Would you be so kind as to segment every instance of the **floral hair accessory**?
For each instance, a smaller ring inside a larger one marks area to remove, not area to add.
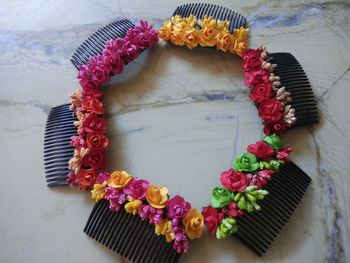
[[[159,30],[158,33],[159,38],[163,40],[170,41],[172,44],[181,46],[186,45],[188,48],[193,49],[199,45],[203,47],[215,47],[221,51],[234,53],[242,56],[247,48],[248,33],[249,29],[243,27],[236,29],[231,34],[229,30],[229,21],[219,21],[205,15],[203,20],[198,20],[195,16],[191,15],[188,17],[182,17],[177,15],[168,20],[167,19]]]

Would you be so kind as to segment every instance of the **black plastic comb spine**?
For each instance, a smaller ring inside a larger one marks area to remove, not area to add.
[[[261,211],[255,211],[236,218],[239,231],[232,236],[236,238],[259,256],[262,256],[270,246],[274,239],[288,220],[301,200],[311,181],[311,178],[297,166],[291,162],[287,162],[280,170],[278,173],[274,174],[265,189],[269,191],[269,194],[259,203],[262,209]]]

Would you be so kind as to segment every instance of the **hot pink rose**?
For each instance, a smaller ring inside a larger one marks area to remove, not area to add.
[[[80,66],[78,69],[78,74],[77,78],[79,79],[79,83],[84,91],[89,90],[97,90],[98,88],[98,87],[97,83],[92,80],[92,73],[90,69],[85,65],[84,66]]]
[[[104,64],[110,69],[111,73],[115,74],[119,74],[123,71],[124,65],[123,61],[121,57],[120,53],[117,53],[113,55],[105,55],[104,58]]]
[[[139,200],[141,200],[145,198],[146,192],[149,185],[149,182],[145,180],[141,179],[137,179],[133,178],[126,188],[123,189],[123,190],[125,194],[130,196],[134,199]]]
[[[259,189],[263,187],[262,186],[267,184],[270,179],[271,181],[271,175],[275,173],[275,171],[271,170],[262,170],[255,174],[247,174],[248,184],[250,186],[255,186]]]
[[[251,70],[260,68],[264,59],[261,55],[260,50],[248,49],[247,50],[243,55],[243,63],[242,67],[244,71],[249,71]]]
[[[94,151],[90,151],[87,155],[82,158],[82,163],[84,166],[96,168],[101,168],[105,166],[106,164],[106,160],[104,155],[102,151],[96,151],[92,150]]]
[[[100,99],[102,95],[102,92],[98,89],[91,89],[87,88],[89,89],[83,89],[82,96],[83,100],[85,101],[93,99]]]
[[[78,136],[74,135],[76,136],[71,136],[70,139],[70,145],[79,150],[83,147],[85,146],[85,142],[84,139],[83,139],[79,136]]]
[[[179,219],[184,218],[187,213],[191,208],[191,205],[187,202],[184,199],[184,198],[178,195],[175,195],[174,197],[169,200],[168,201],[166,206],[167,208],[167,216],[171,219],[175,218]]]
[[[84,119],[82,124],[83,130],[87,133],[103,133],[106,131],[107,127],[106,120],[103,118],[96,117],[96,114],[92,113],[91,113],[85,118]]]
[[[210,233],[215,234],[217,228],[221,223],[224,217],[224,213],[218,212],[217,209],[214,208],[210,206],[206,207],[204,207],[202,211],[202,214],[204,218],[204,222]]]
[[[251,100],[252,100],[257,103],[270,99],[272,96],[272,84],[269,82],[263,82],[265,83],[260,83],[255,86],[249,96]]]
[[[122,50],[122,56],[124,60],[128,63],[136,59],[139,54],[139,50],[137,46],[133,43],[129,41],[128,41],[123,45]]]
[[[108,172],[102,171],[104,172],[100,172],[99,174],[96,178],[96,183],[98,184],[102,184],[108,180],[110,175]]]
[[[233,192],[242,191],[246,188],[247,184],[247,180],[246,175],[231,168],[228,170],[223,172],[220,176],[220,180],[223,186]]]
[[[260,83],[265,83],[269,82],[269,74],[266,70],[262,69],[257,69],[259,70],[254,70],[245,72],[245,77],[246,79],[244,81],[245,85],[249,87],[252,87]]]
[[[288,147],[283,149],[277,153],[277,159],[282,161],[286,161],[284,162],[288,161],[289,155],[292,151],[292,148]]]
[[[283,115],[282,111],[283,107],[281,103],[281,102],[274,98],[267,100],[260,103],[258,107],[258,111],[259,115],[264,121],[269,122],[275,122],[281,119]]]
[[[125,42],[126,41],[122,38],[118,38],[113,40],[108,40],[105,44],[104,50],[103,51],[103,55],[106,56],[115,56],[121,52],[121,49]]]
[[[142,20],[135,26],[134,31],[137,34],[135,35],[139,35],[143,36],[141,38],[147,39],[147,45],[145,45],[146,43],[141,44],[140,38],[139,41],[140,48],[148,48],[153,46],[158,40],[158,34],[156,30],[154,30],[152,26],[148,24],[149,23],[145,20]]]
[[[253,154],[257,157],[263,160],[271,160],[273,153],[274,155],[274,150],[265,142],[263,141],[259,141],[254,144],[252,144],[247,147],[247,151]]]
[[[96,56],[90,58],[87,65],[91,73],[91,80],[95,82],[98,86],[99,85],[103,83],[109,82],[110,78],[109,72],[110,74],[110,69],[106,66],[104,65],[103,56]]]

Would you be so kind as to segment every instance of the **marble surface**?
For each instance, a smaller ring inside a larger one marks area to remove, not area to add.
[[[14,0],[2,2],[0,6],[0,147],[1,184],[0,199],[0,262],[127,262],[83,234],[82,229],[93,205],[88,194],[66,188],[48,189],[45,184],[42,152],[45,123],[50,107],[66,103],[68,94],[77,88],[76,71],[69,61],[74,49],[88,36],[98,28],[115,17],[126,17],[136,20],[147,17],[157,25],[175,9],[176,1],[142,0],[123,1]],[[218,176],[221,171],[228,168],[234,155],[244,150],[247,145],[259,139],[261,135],[261,125],[255,109],[246,96],[247,91],[243,84],[239,58],[207,49],[188,50],[162,43],[128,66],[124,74],[105,86],[104,100],[107,106],[111,146],[108,152],[109,169],[126,169],[132,174],[168,186],[172,194],[182,194],[197,208],[207,205],[211,188],[219,183]],[[250,44],[253,48],[264,42],[272,52],[285,51],[293,53],[301,63],[309,78],[316,96],[321,116],[320,124],[294,129],[282,138],[284,143],[296,149],[291,159],[309,174],[313,181],[299,207],[264,257],[258,258],[236,240],[219,241],[207,234],[201,239],[192,243],[190,252],[181,258],[182,262],[350,262],[350,215],[349,171],[350,123],[347,106],[350,95],[350,5],[348,1],[252,1],[238,1],[218,0],[214,3],[229,7],[247,16],[251,27]]]

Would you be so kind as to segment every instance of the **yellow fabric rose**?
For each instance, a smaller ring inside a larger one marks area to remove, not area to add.
[[[189,30],[185,30],[183,38],[186,45],[189,49],[193,49],[193,48],[197,47],[198,43],[198,37],[196,29],[191,29]]]
[[[199,44],[204,47],[209,46],[207,47],[212,47],[216,45],[217,41],[217,37],[219,33],[219,31],[215,28],[217,27],[203,27],[198,33],[199,40]]]
[[[225,52],[230,51],[234,43],[233,36],[228,32],[230,31],[222,31],[219,35],[217,39],[217,49],[221,50]]]
[[[162,27],[158,30],[158,37],[163,40],[169,40],[170,38],[170,34],[172,30],[172,24],[171,20],[167,19],[164,23]]]
[[[92,198],[93,199],[97,202],[98,201],[104,198],[105,194],[105,193],[104,189],[106,184],[105,183],[103,184],[94,184],[93,190],[91,190]]]
[[[134,201],[129,202],[124,206],[126,207],[124,207],[127,213],[132,213],[134,215],[138,214],[138,208],[142,205],[142,201],[138,200],[134,200]]]
[[[147,188],[146,195],[146,199],[151,206],[155,208],[164,208],[167,200],[168,200],[168,195],[167,197],[168,191],[169,190],[165,187],[161,187],[153,185],[151,185]]]
[[[108,181],[108,186],[121,189],[125,188],[131,180],[132,178],[133,177],[124,171],[114,171],[110,176],[109,180]]]
[[[204,229],[204,220],[203,215],[194,208],[191,208],[189,212],[186,215],[182,222],[185,228],[185,231],[187,235],[190,239],[195,239],[201,237]]]
[[[247,42],[235,42],[234,48],[233,49],[234,53],[235,53],[240,56],[242,57],[244,52],[246,51],[248,47]]]
[[[156,224],[155,229],[155,233],[158,235],[165,235],[166,239],[166,240],[169,244],[175,237],[175,234],[173,230],[171,221],[168,219],[164,219],[158,224]]]

